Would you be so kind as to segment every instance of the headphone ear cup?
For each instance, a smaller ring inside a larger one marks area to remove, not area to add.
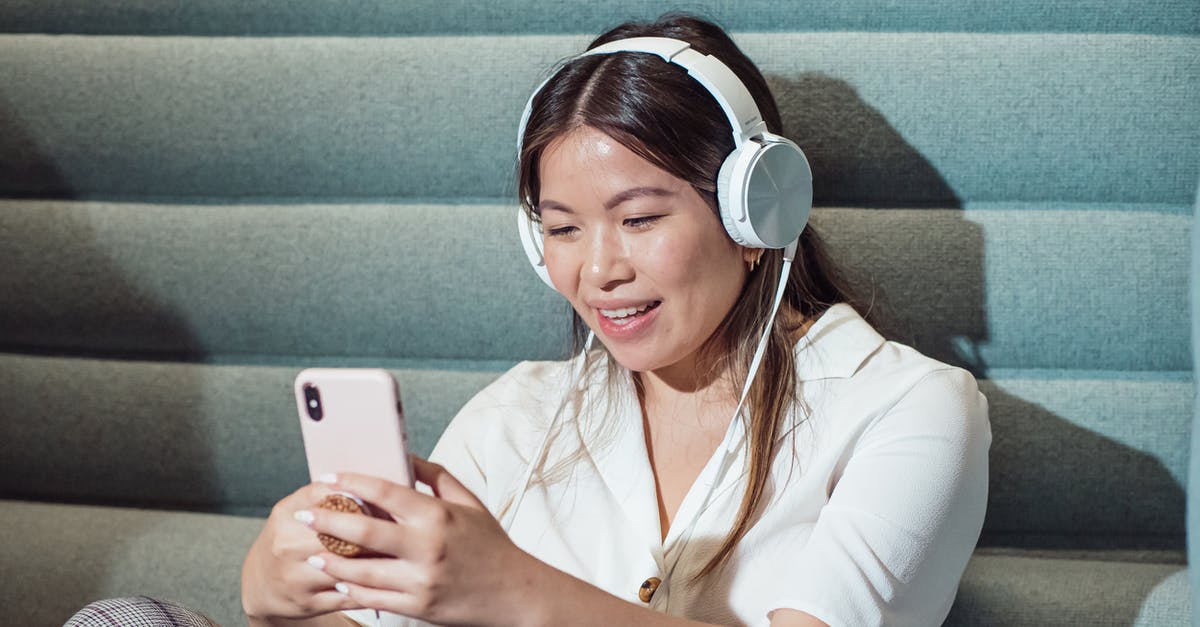
[[[770,133],[763,133],[763,144],[756,144],[755,152],[747,157],[743,177],[735,180],[742,185],[747,219],[739,226],[744,238],[760,248],[784,248],[799,237],[806,225],[812,207],[812,175],[806,156],[794,142]]]
[[[544,241],[540,226],[530,218],[524,207],[518,207],[517,212],[518,230],[523,249],[529,262],[540,279],[552,289],[557,291],[550,278],[545,263],[543,248]]]
[[[726,232],[734,242],[744,246],[748,245],[734,216],[735,208],[734,204],[740,192],[733,190],[733,175],[736,168],[740,150],[735,150],[724,160],[718,174],[717,183],[717,198],[720,215]]]
[[[812,203],[812,175],[805,155],[792,141],[765,132],[761,141],[747,141],[724,162],[718,177],[724,188],[719,190],[722,207],[724,225],[736,243],[752,248],[783,248],[798,238],[806,225]]]

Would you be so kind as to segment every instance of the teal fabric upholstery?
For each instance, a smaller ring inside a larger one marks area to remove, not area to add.
[[[457,407],[518,357],[549,359],[562,357],[568,326],[565,306],[530,273],[515,238],[493,237],[512,225],[512,205],[186,205],[9,200],[0,215],[4,242],[41,242],[6,254],[14,271],[0,276],[0,340],[44,353],[8,357],[14,382],[8,405],[19,415],[46,415],[44,421],[0,423],[0,437],[27,443],[14,452],[17,469],[53,460],[52,471],[0,477],[0,486],[24,497],[48,499],[93,496],[230,512],[261,513],[304,477],[288,384],[296,364],[383,365],[394,369],[403,387],[418,450],[426,454]],[[869,276],[899,336],[942,358],[987,373],[994,436],[992,505],[987,530],[1008,540],[1089,542],[1099,535],[1182,535],[1187,450],[1177,445],[1187,435],[1190,408],[1186,309],[1190,215],[1177,211],[992,206],[963,210],[816,209],[813,224],[854,273]],[[55,434],[85,429],[95,412],[112,417],[94,437],[105,443],[85,459],[52,445]],[[1122,307],[1096,307],[1095,294],[1114,287],[1126,291]],[[107,459],[112,470],[80,481],[66,480]],[[268,433],[291,429],[293,449],[279,449]],[[83,359],[49,352],[128,356],[132,360]],[[163,414],[182,417],[173,429],[152,428]],[[146,451],[142,467],[121,467],[136,450]],[[199,477],[212,478],[206,489],[179,490]],[[1112,241],[1122,241],[1122,256],[1106,255]],[[991,301],[1010,305],[984,313],[979,306]],[[1141,505],[1135,496],[1149,492],[1161,497]],[[271,472],[237,459],[262,459]],[[441,224],[463,225],[439,237]],[[1068,476],[1075,489],[1058,495]],[[1044,324],[1029,327],[1031,310]],[[109,483],[110,472],[129,479]]]
[[[224,627],[239,627],[247,623],[240,609],[240,563],[263,524],[258,518],[157,510],[18,502],[13,501],[0,508],[0,524],[12,538],[0,545],[0,572],[5,582],[2,613],[5,625],[60,626],[79,609],[96,600],[136,594],[171,600],[202,611]]]
[[[563,358],[567,305],[533,278],[516,239],[508,236],[516,212],[512,204],[443,204],[366,202],[339,204],[109,202],[0,200],[0,250],[14,271],[0,275],[0,342],[7,346],[141,356],[184,355],[194,359],[250,362],[323,356],[504,361]],[[1189,205],[1140,206],[1039,203],[970,205],[966,210],[818,208],[814,223],[841,259],[890,303],[895,333],[950,361],[975,362],[974,368],[1190,372],[1187,273],[1192,219]],[[1030,311],[1038,311],[1045,324],[1029,325]],[[1006,303],[992,311],[981,310],[985,303]]]
[[[666,9],[663,5],[626,0],[597,3],[546,3],[533,0],[510,0],[492,3],[448,3],[435,0],[410,0],[400,3],[383,0],[316,0],[297,5],[260,0],[216,0],[178,5],[166,10],[152,0],[127,0],[117,3],[98,3],[87,0],[10,0],[0,7],[0,21],[16,32],[123,34],[319,34],[382,35],[446,33],[501,34],[559,32],[584,24],[611,25],[627,19],[653,19]],[[704,15],[735,31],[835,30],[852,31],[1082,32],[1087,33],[1140,32],[1155,34],[1197,34],[1200,30],[1200,8],[1188,0],[1165,0],[1148,5],[1134,0],[1018,0],[1006,4],[975,0],[959,2],[866,0],[799,4],[775,0],[745,0],[735,3],[712,0],[690,0],[667,7]]]
[[[548,34],[486,37],[447,35],[420,37],[240,37],[213,42],[195,37],[11,36],[0,41],[0,73],[6,80],[0,151],[0,194],[45,196],[355,198],[493,199],[511,197],[517,112],[548,67],[586,44],[586,36]],[[1200,71],[1200,38],[1138,34],[746,33],[737,40],[769,77],[781,98],[787,132],[808,138],[818,201],[826,205],[951,206],[980,201],[1058,201],[1190,205],[1199,168],[1200,89],[1190,77]]]
[[[1191,430],[1191,448],[1187,513],[1188,529],[1193,530],[1200,529],[1200,382],[1196,382],[1196,407]],[[1194,363],[1194,371],[1200,371],[1200,230],[1193,230],[1191,289],[1192,344]],[[1200,532],[1192,531],[1187,536],[1188,564],[1200,564]],[[1189,568],[1192,607],[1196,608],[1200,617],[1200,568]],[[1195,209],[1195,217],[1200,221],[1200,187],[1198,187]]]
[[[608,3],[314,1],[303,3],[220,0],[171,7],[147,0],[0,0],[0,525],[12,538],[0,551],[0,624],[56,625],[96,598],[151,594],[195,607],[227,626],[241,624],[237,575],[242,557],[272,505],[307,478],[290,384],[301,367],[382,366],[398,376],[416,452],[427,454],[454,413],[473,394],[517,361],[565,357],[569,309],[529,271],[513,232],[515,131],[526,95],[553,65],[620,20],[653,16],[662,8],[624,0]],[[763,70],[780,104],[786,131],[806,149],[816,174],[813,224],[886,322],[887,335],[975,373],[989,402],[994,435],[989,510],[982,537],[947,625],[1188,625],[1197,602],[1197,499],[1200,471],[1195,378],[1200,299],[1200,195],[1200,5],[1191,0],[1046,2],[715,2],[700,0],[677,6],[717,18]]]

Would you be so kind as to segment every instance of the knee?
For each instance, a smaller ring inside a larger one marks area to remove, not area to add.
[[[198,627],[219,627],[215,622],[200,613],[169,601],[160,600],[144,596],[98,600],[91,603],[80,610],[67,621],[64,627],[111,627],[120,625]]]

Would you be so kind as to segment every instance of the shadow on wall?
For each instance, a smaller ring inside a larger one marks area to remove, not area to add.
[[[0,260],[0,373],[4,401],[0,406],[0,498],[40,501],[195,509],[220,500],[221,492],[202,413],[204,390],[196,369],[182,364],[158,362],[159,355],[127,355],[130,346],[197,348],[197,342],[180,315],[165,306],[114,261],[111,251],[122,245],[122,226],[136,208],[123,208],[124,216],[105,204],[54,200],[0,201]],[[42,150],[0,96],[0,196],[75,196],[68,177],[56,169],[53,158]],[[117,563],[123,547],[116,543],[92,542],[79,567],[43,569],[43,577],[27,577],[24,572],[9,572],[2,606],[27,608],[48,591],[70,596],[46,607],[48,613],[65,606],[81,606],[103,592],[103,569]],[[24,564],[37,561],[36,546],[32,548]],[[136,537],[136,530],[124,529],[122,537]],[[31,528],[27,537],[41,537]]]
[[[2,92],[0,92],[0,195],[7,197],[43,197],[74,198],[75,194],[66,176],[61,173],[51,157],[39,147],[37,138],[23,128],[14,108],[7,103]]]
[[[785,134],[802,143],[814,173],[814,204],[819,207],[840,208],[824,221],[818,217],[813,221],[870,305],[885,335],[911,345],[940,360],[966,368],[978,377],[986,376],[986,368],[975,347],[988,339],[984,282],[984,244],[981,226],[962,219],[962,202],[936,169],[890,125],[881,113],[863,101],[847,82],[821,74],[810,73],[792,77],[766,76],[780,108]],[[886,216],[873,215],[872,209],[889,209]],[[897,254],[903,255],[903,263],[896,263]],[[841,211],[843,207],[861,211]]]
[[[767,82],[780,107],[785,135],[800,143],[809,157],[814,177],[814,203],[818,206],[840,206],[878,208],[920,208],[961,209],[961,200],[926,158],[918,152],[892,127],[881,113],[863,101],[851,85],[841,80],[819,73],[805,73],[794,77],[767,76]]]
[[[1151,550],[1181,550],[1184,542],[1185,491],[1164,465],[1154,456],[1061,418],[1044,407],[1000,388],[1009,382],[982,381],[981,389],[988,399],[993,438],[991,453],[992,469],[988,517],[980,544],[986,546],[1020,546],[1032,548],[1101,550],[1108,549]],[[1088,388],[1068,390],[1063,391],[1075,395],[1088,394]]]

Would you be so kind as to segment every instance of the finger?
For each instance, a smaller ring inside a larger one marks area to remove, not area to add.
[[[340,611],[362,609],[366,608],[360,603],[335,589],[336,582],[331,582],[328,589],[316,593],[311,597],[309,610],[315,615],[326,614]]]
[[[421,573],[413,562],[394,558],[346,558],[326,551],[310,558],[310,564],[321,569],[326,575],[337,581],[352,583],[362,586],[399,592],[411,592],[417,588]]]
[[[408,616],[420,617],[429,619],[434,617],[425,616],[430,608],[430,603],[426,597],[405,592],[367,587],[349,582],[339,582],[336,589],[355,603],[361,606]]]
[[[411,488],[377,477],[348,472],[337,474],[335,483],[330,484],[335,490],[344,491],[385,510],[395,519],[399,521],[430,514],[432,509],[441,507],[436,498],[418,492]]]
[[[282,499],[275,505],[274,510],[285,516],[292,516],[296,511],[313,507],[334,490],[328,483],[314,482],[302,486]]]
[[[414,473],[417,480],[430,486],[436,496],[450,502],[471,507],[477,509],[486,509],[482,502],[468,489],[441,465],[436,463],[412,456]]]
[[[268,529],[260,538],[267,550],[278,559],[301,561],[324,548],[312,526],[312,521],[318,508],[300,509],[289,512],[286,504],[277,504],[267,524]]]
[[[360,514],[337,512],[318,508],[311,511],[312,520],[309,526],[316,532],[326,534],[388,556],[403,557],[411,555],[409,538],[412,534],[395,522],[378,519]],[[310,555],[320,552],[325,547],[319,546]]]
[[[308,520],[308,516],[315,516],[310,510],[300,510],[297,514],[303,514],[307,516],[295,516],[282,522],[273,535],[271,542],[271,551],[276,557],[291,560],[301,561],[318,552],[324,550],[324,546]]]
[[[280,581],[290,589],[302,594],[311,596],[334,590],[337,579],[325,572],[323,568],[317,568],[310,555],[308,559],[308,565],[301,563],[296,565],[285,574],[280,574]]]

